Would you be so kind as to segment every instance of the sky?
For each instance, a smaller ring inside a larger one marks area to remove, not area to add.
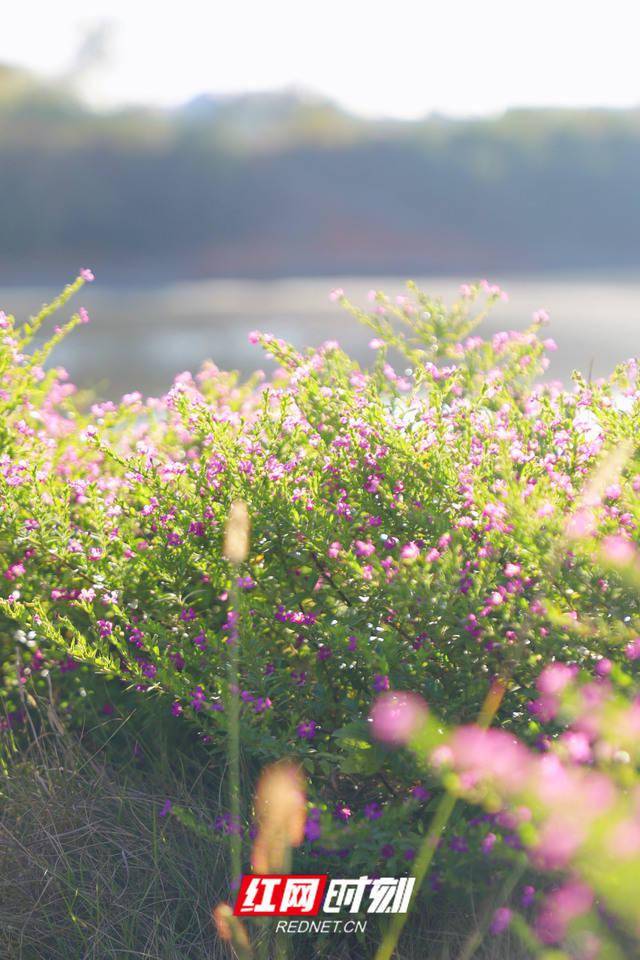
[[[291,87],[325,95],[362,115],[413,118],[435,111],[455,116],[484,115],[515,106],[632,106],[640,104],[640,74],[637,51],[640,11],[637,0],[378,0],[153,0],[60,0],[46,4],[39,0],[23,0],[18,4],[4,3],[0,18],[0,61],[28,67],[50,76],[74,76],[84,96],[93,104],[106,107],[137,102],[173,106],[203,92],[223,94]]]

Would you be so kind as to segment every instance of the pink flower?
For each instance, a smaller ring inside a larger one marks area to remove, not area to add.
[[[79,319],[81,324],[87,324],[91,321],[88,312],[84,307],[80,307],[78,313]]]
[[[405,744],[417,731],[425,720],[428,713],[427,705],[421,697],[414,693],[406,692],[389,691],[384,693],[377,699],[372,708],[369,717],[372,727],[374,737],[384,743],[395,745]]]
[[[536,844],[532,851],[532,858],[537,867],[544,870],[557,870],[565,868],[569,863],[584,840],[584,827],[566,815],[553,814],[546,821],[539,830]]]
[[[344,290],[341,288],[335,288],[330,292],[329,297],[330,301],[334,302],[338,301],[344,297]]]
[[[530,768],[530,759],[527,751],[512,734],[496,729],[485,730],[475,725],[468,725],[457,729],[450,740],[449,745],[454,765],[458,772],[468,775],[464,778],[471,787],[478,781],[489,780],[504,792],[509,793],[521,788]]]
[[[636,819],[625,819],[616,825],[612,832],[610,844],[611,849],[614,854],[621,859],[626,860],[636,857],[640,854],[640,822]]]
[[[496,834],[490,831],[483,839],[480,844],[483,854],[488,855],[490,854],[498,839]]]
[[[80,277],[86,282],[94,282],[95,277],[91,269],[87,268],[82,268],[80,271]]]
[[[588,763],[592,757],[592,752],[589,740],[587,736],[584,732],[568,731],[560,736],[560,741],[566,749],[571,760],[576,763]]]
[[[490,932],[495,935],[497,935],[503,932],[507,929],[511,921],[512,915],[512,911],[506,907],[501,907],[494,912],[490,927]]]
[[[588,536],[593,533],[596,527],[595,517],[590,509],[582,507],[570,516],[566,526],[566,532],[569,537],[573,539],[579,539]]]
[[[338,557],[342,549],[342,544],[338,541],[333,541],[329,546],[327,553],[329,558],[334,559]]]
[[[354,545],[354,551],[357,557],[368,557],[375,553],[375,545],[370,541],[355,540]]]
[[[544,694],[555,696],[561,693],[566,687],[576,676],[577,668],[563,663],[553,663],[544,668],[538,677],[536,685],[539,691]]]
[[[419,548],[415,542],[411,541],[403,546],[400,551],[400,558],[404,560],[411,561],[416,560],[420,552]]]
[[[625,650],[625,654],[629,660],[635,660],[640,659],[640,637],[636,637],[626,645]]]
[[[569,925],[573,920],[587,912],[591,908],[593,901],[593,892],[589,887],[578,881],[571,881],[547,895],[535,925],[535,932],[542,942],[547,944],[556,943],[562,940],[566,935]]]
[[[636,559],[636,552],[632,543],[621,536],[614,535],[605,538],[602,542],[602,553],[607,560],[614,565],[622,567],[628,566]]]
[[[603,677],[607,676],[611,673],[613,664],[612,664],[611,660],[605,657],[601,657],[596,664],[595,671],[599,677]]]

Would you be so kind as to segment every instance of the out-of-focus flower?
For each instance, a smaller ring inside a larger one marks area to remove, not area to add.
[[[591,907],[593,902],[593,891],[586,884],[576,881],[571,881],[550,893],[545,899],[535,923],[535,932],[542,942],[548,944],[558,943],[564,938],[571,922],[588,911]]]
[[[371,709],[370,718],[374,737],[384,743],[399,745],[406,743],[418,731],[428,715],[428,709],[424,700],[416,694],[408,692],[396,691],[382,694],[376,701]]]
[[[512,917],[512,911],[506,907],[501,907],[495,911],[490,926],[490,932],[495,935],[503,933],[510,925]]]
[[[244,501],[237,500],[232,503],[225,531],[224,554],[229,561],[237,565],[245,561],[249,551],[249,537],[250,525],[248,509]]]
[[[290,848],[299,846],[304,839],[306,816],[306,787],[304,778],[299,767],[288,762],[281,762],[268,767],[262,774],[258,783],[255,799],[255,812],[258,831],[252,850],[252,866],[256,873],[282,873],[287,865]]]

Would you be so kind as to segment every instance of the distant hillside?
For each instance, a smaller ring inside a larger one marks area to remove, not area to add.
[[[330,102],[289,93],[223,98],[201,96],[175,111],[132,109],[103,114],[92,112],[63,88],[53,88],[22,72],[0,66],[0,281],[47,276],[89,260],[109,279],[128,280],[198,276],[345,273],[469,273],[624,267],[640,264],[640,111],[514,111],[495,119],[453,121],[435,116],[416,123],[370,122],[350,116]]]

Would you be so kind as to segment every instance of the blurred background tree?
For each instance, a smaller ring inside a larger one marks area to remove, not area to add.
[[[23,70],[0,67],[0,188],[3,228],[0,234],[0,268],[5,281],[52,277],[90,255],[112,279],[147,281],[192,277],[357,274],[466,273],[626,268],[640,259],[640,110],[513,110],[493,119],[449,120],[436,115],[421,121],[366,120],[351,115],[326,99],[290,92],[225,96],[202,95],[175,109],[127,108],[96,112],[83,103],[68,78],[47,83]]]

